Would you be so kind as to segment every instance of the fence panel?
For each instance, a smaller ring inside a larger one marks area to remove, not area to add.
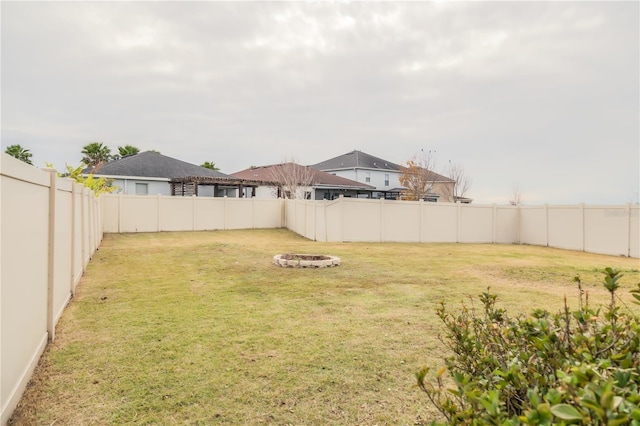
[[[226,229],[253,229],[253,206],[252,199],[246,198],[224,198],[226,213],[225,212],[226,222]]]
[[[344,204],[341,199],[330,201],[324,202],[325,215],[325,231],[326,241],[331,242],[340,242],[344,241],[343,235],[344,231],[344,222],[342,218],[343,214]]]
[[[1,379],[0,396],[2,411],[2,425],[15,407],[38,360],[46,345],[47,335],[48,229],[49,189],[50,181],[49,174],[14,160],[10,160],[3,154],[0,165],[1,202],[0,227],[2,265],[0,275],[1,292],[0,329],[0,375]]]
[[[212,230],[221,230],[225,229],[225,212],[224,199],[211,197],[207,198],[199,198],[195,206],[195,230],[201,231]]]
[[[423,228],[422,242],[457,242],[458,218],[458,206],[454,204],[436,203],[425,203],[424,209]]]
[[[255,228],[279,228],[283,227],[282,212],[284,201],[283,199],[260,199],[254,198],[252,201],[254,208],[253,222]]]
[[[546,246],[548,242],[547,239],[547,206],[521,207],[519,207],[520,215],[520,243],[533,245]]]
[[[636,205],[630,207],[629,226],[629,257],[640,258],[640,206]]]
[[[124,233],[131,232],[155,232],[159,231],[159,197],[147,196],[129,196],[120,197],[119,217],[120,231]]]
[[[464,206],[459,204],[459,233],[457,242],[472,243],[492,243],[494,239],[494,210],[493,206],[474,205]]]
[[[381,241],[382,237],[381,232],[381,228],[382,212],[384,201],[346,198],[341,198],[340,200],[343,209],[342,214],[342,223],[343,241],[357,242],[362,241],[366,242]]]
[[[103,209],[104,221],[103,228],[104,232],[109,233],[120,233],[120,213],[119,211],[121,199],[121,195],[114,196],[111,195],[103,197]]]
[[[581,206],[555,206],[552,208],[548,208],[548,228],[547,232],[548,238],[548,245],[551,247],[573,250],[583,250],[583,218]]]
[[[144,232],[234,229],[269,228],[278,228],[283,226],[282,210],[283,200],[271,199],[209,197],[135,196],[131,195],[106,195],[104,199],[104,232]]]
[[[294,209],[295,221],[297,233],[304,236],[306,229],[306,210],[305,201],[295,199],[294,202]]]
[[[496,206],[496,218],[495,243],[510,244],[515,244],[519,242],[519,209],[514,206]]]
[[[54,322],[56,324],[71,297],[72,290],[70,272],[71,274],[72,250],[73,227],[72,218],[72,181],[57,179],[57,185],[55,207],[55,229],[54,250],[55,254],[54,261],[54,267],[53,304]]]
[[[475,205],[341,198],[333,201],[315,201],[301,202],[287,199],[285,225],[296,233],[318,241],[440,242],[530,244],[616,255],[627,255],[638,257],[639,251],[640,206],[587,207],[583,205],[569,206],[515,206]],[[315,208],[313,220],[309,217],[311,208]]]
[[[315,202],[314,212],[316,229],[315,230],[315,241],[327,242],[326,216],[326,208],[328,201],[324,200],[320,202]]]
[[[584,249],[589,252],[609,254],[615,254],[625,256],[629,255],[629,249],[630,211],[627,206],[613,207],[586,207],[584,212],[585,222],[585,240]]]
[[[102,211],[99,198],[86,197],[76,191],[74,182],[57,178],[54,171],[43,171],[3,154],[0,159],[0,283],[0,423],[5,424],[16,406],[47,343],[55,337],[55,326],[71,296],[76,279],[77,264],[82,269],[82,259],[90,257],[102,238]]]
[[[73,236],[74,250],[72,254],[72,261],[74,288],[78,284],[85,270],[83,262],[83,235],[84,223],[82,220],[82,213],[84,209],[83,200],[83,193],[86,189],[81,185],[75,185],[74,200],[73,199],[74,223],[73,227],[74,231]]]
[[[316,221],[316,201],[304,201],[303,203],[305,211],[304,216],[305,224],[304,229],[305,233],[305,237],[316,241],[316,232],[317,228]]]
[[[192,197],[168,197],[157,197],[157,201],[160,207],[159,210],[158,226],[160,231],[192,231],[194,228],[194,202]]]
[[[407,242],[420,242],[421,238],[421,214],[424,202],[420,201],[412,201],[400,202],[379,200],[375,202],[380,204],[381,226],[382,227],[380,241]],[[374,240],[372,235],[372,242]]]

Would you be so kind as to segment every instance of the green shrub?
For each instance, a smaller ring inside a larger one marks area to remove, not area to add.
[[[442,339],[453,355],[445,360],[445,364],[433,377],[426,366],[416,374],[419,387],[450,424],[487,424],[500,425],[527,424],[640,425],[640,326],[638,318],[628,309],[622,310],[616,303],[620,272],[607,267],[603,283],[611,295],[610,305],[593,310],[584,299],[579,277],[575,278],[580,291],[580,308],[570,313],[565,301],[564,312],[553,314],[538,308],[528,316],[511,318],[504,309],[496,307],[497,296],[485,291],[480,297],[483,308],[481,315],[465,306],[457,315],[448,313],[443,302],[436,312],[447,328]],[[632,295],[640,305],[640,282]]]

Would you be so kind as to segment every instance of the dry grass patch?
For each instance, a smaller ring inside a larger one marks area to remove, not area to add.
[[[592,303],[606,302],[598,270],[610,265],[625,270],[626,290],[640,280],[638,260],[524,246],[432,244],[330,244],[311,242],[284,230],[246,230],[217,232],[107,235],[82,281],[77,295],[59,322],[56,341],[49,346],[13,419],[13,424],[83,424],[414,424],[436,415],[414,385],[414,373],[423,365],[440,365],[444,355],[436,334],[443,330],[433,310],[443,299],[456,306],[488,288],[500,295],[500,304],[512,311],[527,312],[534,307],[560,308],[563,295],[577,294],[571,279],[579,272],[588,287]],[[328,254],[342,257],[342,267],[321,269],[282,269],[271,264],[272,255],[289,252]]]

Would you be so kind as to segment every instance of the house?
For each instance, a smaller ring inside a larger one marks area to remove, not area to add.
[[[330,200],[338,198],[339,196],[359,198],[371,198],[376,188],[372,186],[315,169],[308,166],[303,166],[293,163],[280,164],[249,168],[232,174],[232,176],[246,181],[261,182],[253,195],[258,198],[291,197],[285,192],[290,192],[294,186],[299,193],[295,197],[316,200],[326,199]]]
[[[354,150],[345,154],[320,162],[310,167],[348,179],[374,186],[376,190],[373,195],[376,198],[382,198],[395,199],[400,198],[402,191],[405,190],[400,183],[403,167],[397,164],[363,152],[358,150]],[[430,176],[431,183],[426,201],[440,201],[453,202],[453,189],[455,181],[439,174],[431,171]]]
[[[210,196],[226,196],[235,197],[243,183],[226,174],[169,157],[153,151],[148,151],[111,161],[98,168],[93,176],[113,179],[113,185],[119,187],[114,193],[119,193],[135,195],[187,195]],[[83,174],[91,173],[91,168],[83,169]],[[203,181],[201,185],[197,179]]]

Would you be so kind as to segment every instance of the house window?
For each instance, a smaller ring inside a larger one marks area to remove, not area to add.
[[[371,181],[371,176],[370,172],[367,172],[365,175],[365,182],[368,183]]]
[[[135,194],[138,195],[148,195],[148,184],[146,183],[136,183],[135,186]]]
[[[384,183],[385,186],[389,186],[389,174],[385,174],[385,178]]]

